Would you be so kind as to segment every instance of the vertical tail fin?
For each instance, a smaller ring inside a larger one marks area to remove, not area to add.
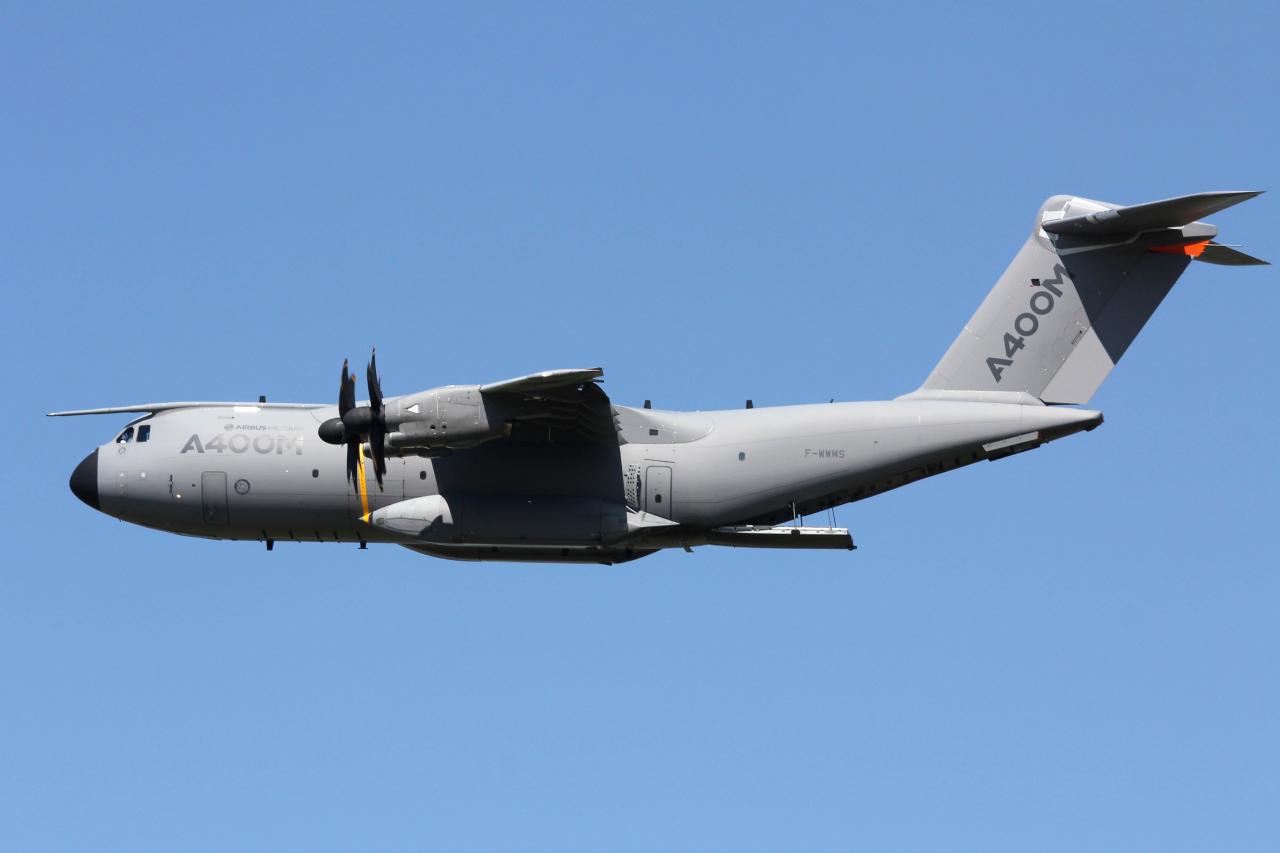
[[[936,396],[933,392],[1023,392],[1049,403],[1087,403],[1192,259],[1233,266],[1266,263],[1213,241],[1218,229],[1197,219],[1256,196],[1257,192],[1203,193],[1126,207],[1070,196],[1053,196],[1043,204],[1026,243],[914,397]]]

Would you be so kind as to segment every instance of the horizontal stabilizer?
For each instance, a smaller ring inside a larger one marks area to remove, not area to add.
[[[1165,228],[1181,227],[1261,194],[1261,191],[1228,191],[1199,193],[1131,206],[1119,206],[1095,212],[1043,222],[1043,231],[1053,234],[1092,237],[1097,236],[1114,237]]]
[[[1270,262],[1248,255],[1231,246],[1210,242],[1205,248],[1195,259],[1204,262],[1221,265],[1234,266],[1269,265]]]

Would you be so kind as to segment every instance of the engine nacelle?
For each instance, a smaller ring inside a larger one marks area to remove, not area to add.
[[[392,450],[454,448],[470,447],[502,436],[506,430],[503,420],[492,413],[493,405],[482,397],[477,385],[465,386],[448,386],[402,397],[388,402],[387,421],[390,428],[386,440],[388,448]]]

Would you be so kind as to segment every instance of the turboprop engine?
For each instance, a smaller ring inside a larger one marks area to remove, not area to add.
[[[397,449],[461,449],[503,436],[509,430],[500,402],[484,398],[478,385],[442,387],[401,397],[388,406],[387,418],[397,426],[387,437],[387,446]]]
[[[375,475],[380,488],[386,468],[385,460],[388,449],[396,453],[408,451],[430,453],[434,451],[468,448],[509,433],[508,420],[501,415],[502,402],[483,399],[479,385],[447,386],[384,401],[377,370],[375,349],[368,365],[366,374],[370,397],[368,405],[357,407],[355,397],[355,377],[350,373],[348,360],[343,363],[338,405],[338,417],[327,420],[318,427],[318,436],[328,444],[347,445],[347,472],[349,478],[355,479],[361,445],[366,445],[374,464]]]

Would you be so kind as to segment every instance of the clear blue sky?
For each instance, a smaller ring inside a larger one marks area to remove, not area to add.
[[[1280,567],[1276,558],[1277,274],[1194,265],[1095,399],[1106,426],[1021,457],[962,470],[839,511],[862,548],[854,553],[672,552],[616,568],[453,564],[398,549],[217,543],[161,535],[90,512],[66,490],[70,469],[125,419],[45,420],[48,409],[192,398],[331,401],[343,356],[361,362],[376,342],[388,393],[600,363],[614,400],[688,409],[890,397],[917,387],[1020,245],[1044,196],[1068,192],[1127,204],[1207,189],[1280,189],[1276,4],[1166,3],[913,6],[699,4],[204,5],[7,4],[0,25],[0,241],[11,454],[0,499],[6,545],[0,588],[0,843],[9,849],[876,850],[1275,850],[1280,843]],[[1280,260],[1274,193],[1215,217],[1227,241]]]

